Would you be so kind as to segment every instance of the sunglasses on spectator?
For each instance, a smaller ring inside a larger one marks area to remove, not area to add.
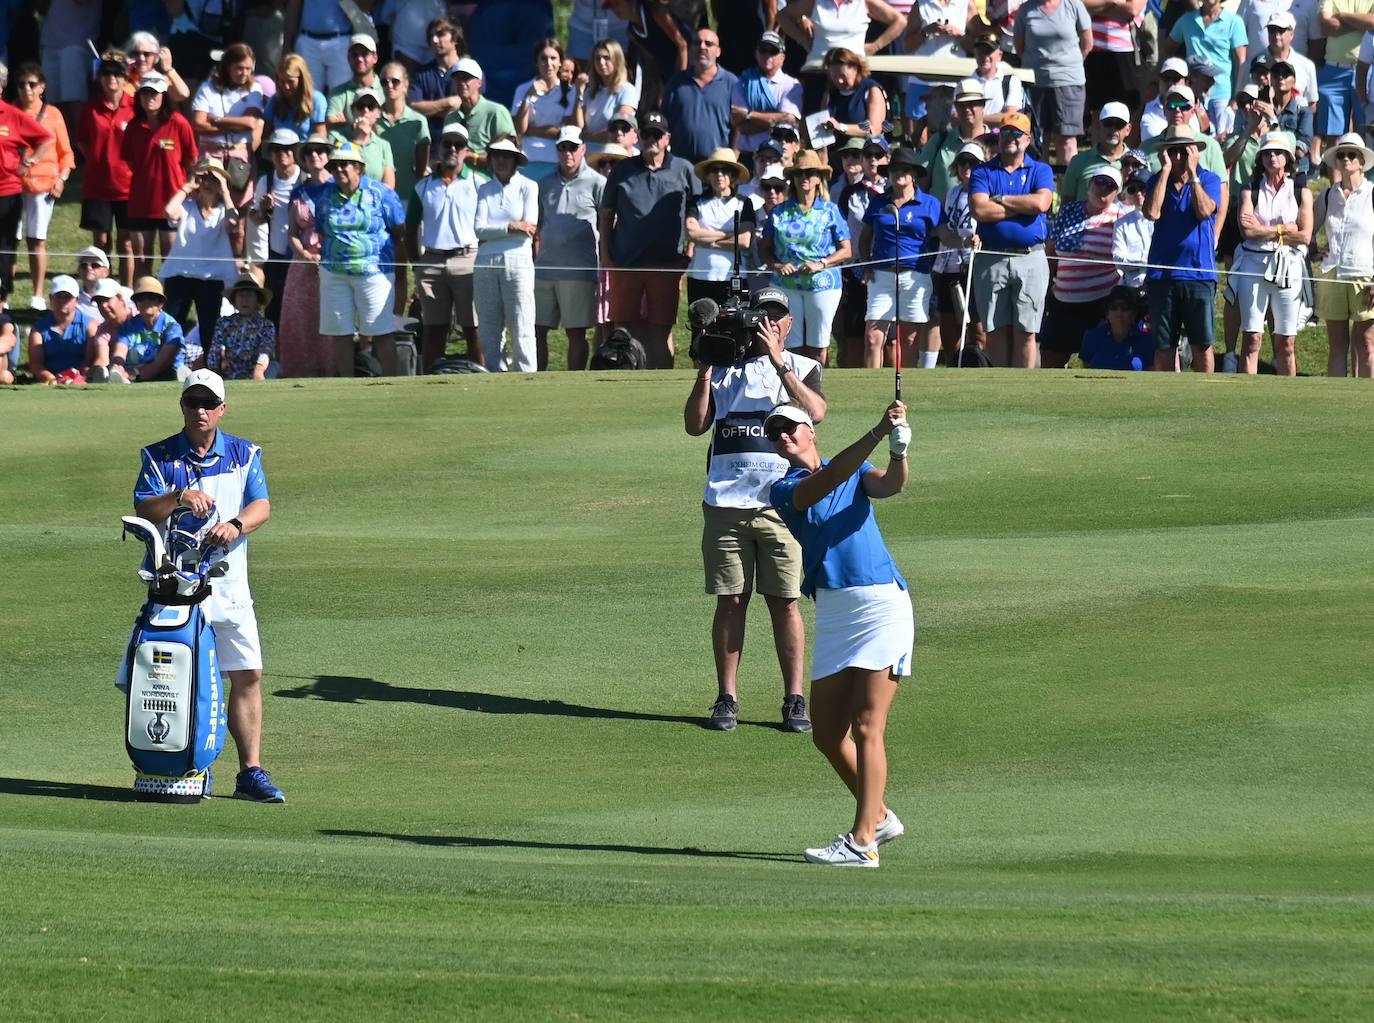
[[[764,44],[756,47],[756,52],[770,56],[779,55],[782,51],[772,45]]]
[[[654,141],[666,137],[666,133],[658,129],[648,129],[642,133],[642,137],[647,141]]]
[[[156,51],[137,51],[135,54],[136,57],[142,59],[152,59],[158,57],[159,53]]]
[[[192,395],[182,397],[180,404],[185,409],[193,409],[212,410],[219,407],[224,403],[219,399],[212,396],[201,397]]]
[[[38,88],[42,83],[36,80],[25,80],[17,83],[19,88]]]
[[[101,262],[90,260],[84,260],[82,261],[78,261],[77,265],[79,269],[94,268],[100,268],[104,266]]]
[[[388,78],[384,77],[382,81],[384,85],[395,87],[401,85],[404,79],[397,77],[392,77]]]
[[[564,142],[558,144],[556,147],[558,151],[568,153],[575,152],[579,147],[578,143],[570,142]]]
[[[1343,160],[1362,160],[1362,154],[1356,151],[1338,151],[1336,155],[1336,159]]]
[[[1095,176],[1090,180],[1093,186],[1115,190],[1119,186],[1115,180],[1106,176]]]
[[[1026,133],[1014,127],[1006,126],[1001,128],[999,133],[1001,137],[1008,138],[1018,138],[1026,135]]]
[[[1193,104],[1184,100],[1170,100],[1167,105],[1167,109],[1171,111],[1189,111],[1193,109]]]

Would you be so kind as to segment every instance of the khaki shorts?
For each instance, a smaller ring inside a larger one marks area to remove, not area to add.
[[[801,547],[773,508],[755,509],[720,507],[703,504],[704,524],[702,544],[707,594],[715,595],[738,595],[754,589],[766,595],[793,599],[799,597],[802,574]]]
[[[1314,302],[1316,312],[1320,319],[1346,322],[1374,319],[1374,307],[1366,297],[1364,288],[1374,282],[1374,278],[1363,277],[1352,280],[1339,280],[1334,278],[1334,272],[1319,270],[1314,283]]]
[[[596,299],[597,285],[595,279],[581,280],[547,280],[539,278],[536,271],[534,296],[535,300],[535,326],[552,328],[561,326],[565,329],[586,329],[596,324]]]
[[[416,264],[417,284],[420,296],[422,321],[426,326],[457,325],[470,328],[476,324],[474,305],[473,274],[476,253],[475,249],[466,255],[454,255],[438,261],[420,262]],[[430,259],[427,253],[421,260]]]

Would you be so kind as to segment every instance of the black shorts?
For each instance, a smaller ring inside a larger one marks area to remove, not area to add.
[[[130,227],[127,200],[96,200],[82,200],[79,228],[86,231],[110,232],[112,225],[124,231]]]
[[[152,232],[159,231],[176,232],[176,225],[163,218],[127,218],[127,226],[129,230],[140,232]]]
[[[1095,121],[1102,106],[1109,102],[1116,101],[1124,102],[1131,111],[1139,110],[1140,100],[1135,52],[1103,51],[1092,51],[1085,59],[1087,120]]]
[[[1061,301],[1051,292],[1047,297],[1044,323],[1038,337],[1042,349],[1058,353],[1076,354],[1080,352],[1084,333],[1102,321],[1105,316],[1106,297],[1082,303],[1066,303]]]
[[[1217,255],[1219,261],[1223,260],[1229,265],[1236,248],[1243,240],[1238,223],[1239,195],[1231,195],[1231,203],[1218,240]]]
[[[842,271],[842,293],[840,310],[837,318],[841,337],[863,337],[865,330],[867,303],[867,286],[848,269]]]

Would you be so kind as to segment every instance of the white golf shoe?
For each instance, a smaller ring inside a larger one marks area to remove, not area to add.
[[[878,844],[875,842],[867,847],[855,845],[850,835],[839,835],[830,846],[822,848],[809,848],[804,851],[804,857],[807,862],[815,864],[851,867],[877,868],[879,864]]]
[[[877,825],[875,831],[876,845],[881,846],[903,835],[905,831],[902,821],[889,809],[886,815]]]

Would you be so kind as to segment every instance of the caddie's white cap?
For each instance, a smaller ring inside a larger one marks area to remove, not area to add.
[[[1173,72],[1183,77],[1188,77],[1189,72],[1187,63],[1183,59],[1176,57],[1171,57],[1163,62],[1160,68],[1159,74],[1161,77],[1166,73]]]
[[[376,43],[372,36],[365,33],[357,33],[350,37],[349,47],[350,49],[354,46],[364,46],[369,52],[376,53],[377,51]]]
[[[77,254],[77,260],[93,259],[100,263],[104,268],[109,269],[110,265],[108,254],[104,250],[97,246],[92,245],[84,248]]]
[[[764,427],[766,431],[771,423],[785,421],[797,424],[804,424],[814,429],[814,424],[809,414],[799,406],[788,403],[783,403],[775,406],[769,413],[765,420]]]
[[[1124,123],[1130,123],[1130,111],[1126,104],[1119,102],[1109,102],[1102,107],[1099,113],[1099,121],[1115,120]]]
[[[484,80],[484,74],[480,65],[473,59],[469,57],[463,57],[454,66],[453,73],[466,75],[475,79]]]
[[[556,140],[556,145],[567,142],[571,142],[580,146],[583,141],[581,128],[574,125],[565,125],[560,130]]]
[[[226,397],[224,381],[220,375],[208,369],[202,369],[191,372],[185,379],[183,383],[183,393],[195,387],[201,387],[207,389],[222,402]]]
[[[64,274],[54,277],[51,281],[49,295],[54,296],[61,294],[66,294],[75,297],[80,294],[80,286],[74,277]]]

